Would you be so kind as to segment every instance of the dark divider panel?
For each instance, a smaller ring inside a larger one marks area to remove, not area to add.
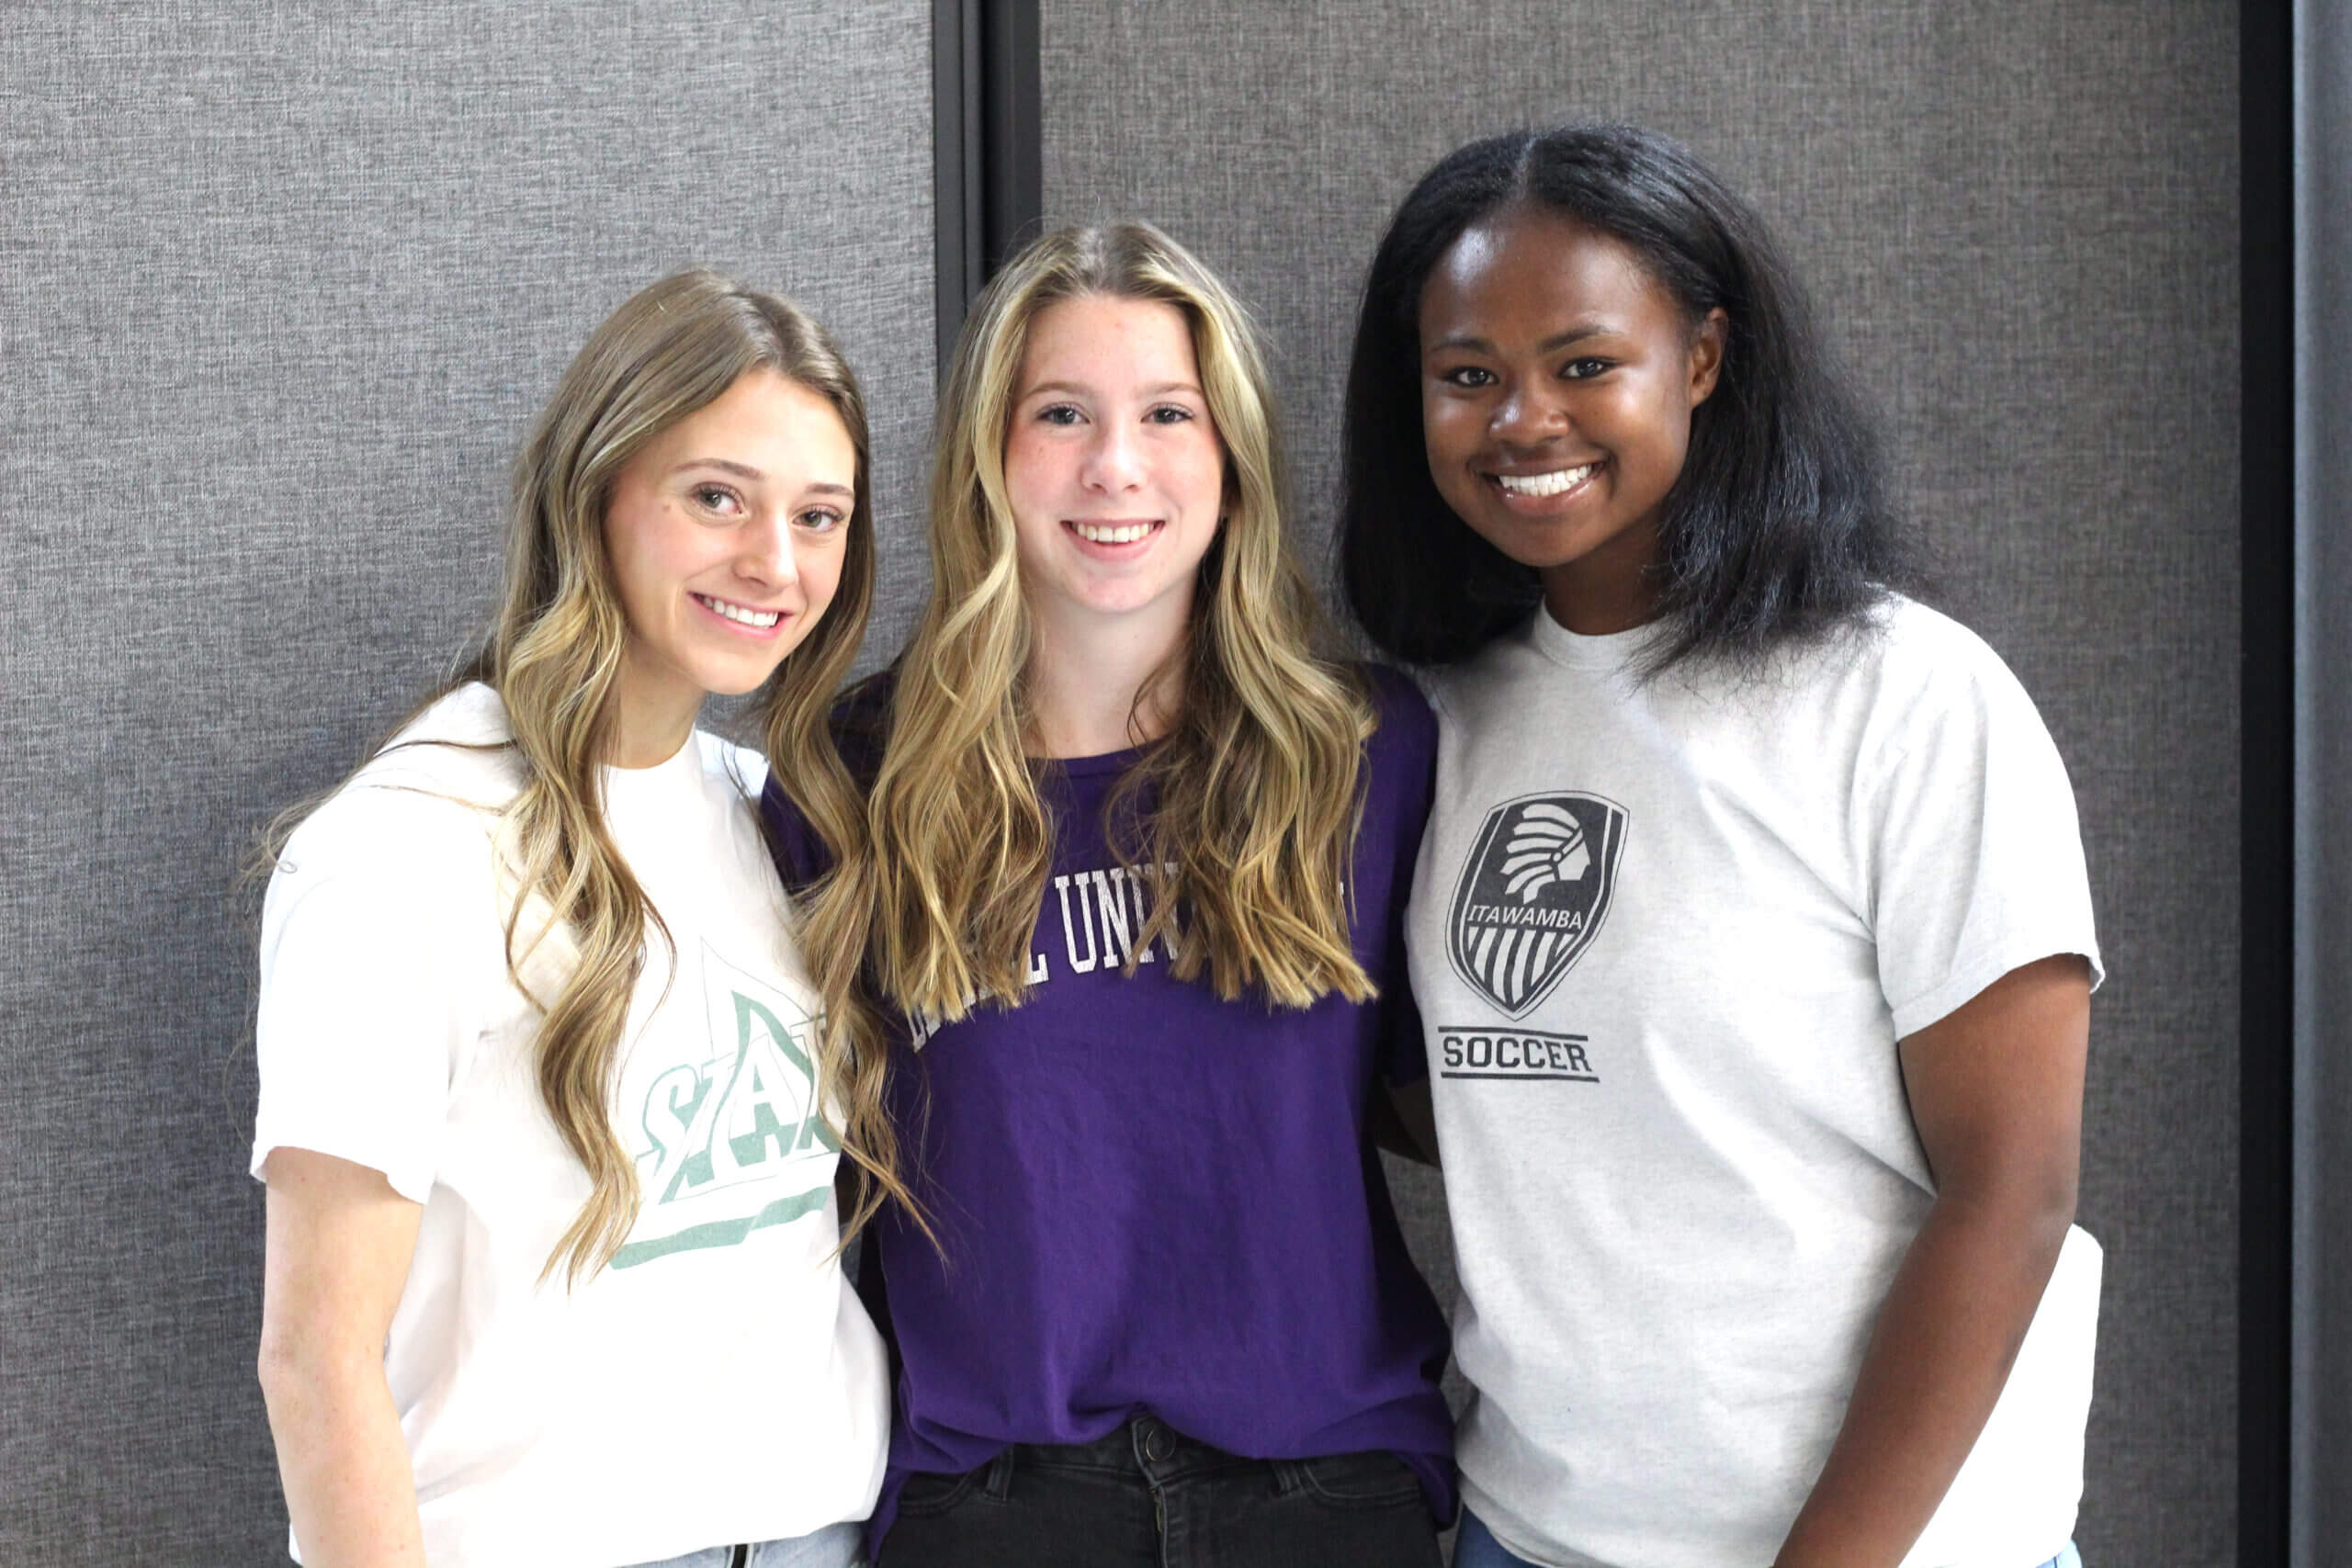
[[[12,0],[0,22],[0,1058],[13,1089],[0,1115],[0,1562],[211,1565],[283,1561],[284,1517],[254,1374],[262,1198],[244,1173],[252,1112],[249,904],[230,890],[240,857],[272,810],[334,781],[476,633],[491,603],[506,459],[569,355],[606,310],[664,270],[705,261],[795,295],[834,329],[865,380],[876,418],[885,567],[874,649],[895,649],[925,581],[912,509],[933,392],[934,329],[929,6],[921,0],[698,0],[695,6],[401,0],[320,8]]]
[[[1319,558],[1328,536],[1339,399],[1354,296],[1379,226],[1427,164],[1474,134],[1568,118],[1638,120],[1688,140],[1775,220],[1887,423],[1907,505],[1949,570],[1938,601],[1984,633],[2034,694],[2071,768],[2081,807],[2110,979],[2097,1003],[2081,1218],[2107,1247],[2108,1269],[2082,1544],[2086,1562],[2220,1564],[2235,1559],[2238,1146],[2239,455],[2237,8],[2215,0],[2143,6],[2002,0],[1892,7],[1854,0],[1788,8],[1738,4],[1252,4],[1246,0],[1108,6],[1042,4],[1045,208],[1049,221],[1138,213],[1200,250],[1259,310],[1275,344],[1301,482],[1300,543]],[[1425,1259],[1448,1267],[1435,1181],[1404,1175],[1398,1190]]]
[[[2297,898],[2295,754],[2299,719],[2294,590],[2296,437],[2293,352],[2296,321],[2291,6],[2287,0],[2254,0],[2240,6],[2241,607],[2241,922],[2238,1559],[2244,1568],[2264,1568],[2289,1560],[2293,1248],[2293,1077]]]

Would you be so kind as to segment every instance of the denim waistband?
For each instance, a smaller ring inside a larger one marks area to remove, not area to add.
[[[1281,1469],[1282,1461],[1250,1459],[1194,1440],[1151,1415],[1137,1415],[1099,1438],[1078,1444],[1017,1444],[1001,1453],[995,1464],[1008,1468],[1075,1469],[1138,1476],[1162,1483],[1186,1475],[1248,1468]]]

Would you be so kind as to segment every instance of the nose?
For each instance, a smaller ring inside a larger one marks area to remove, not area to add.
[[[796,538],[788,515],[780,508],[769,508],[744,524],[738,536],[737,573],[747,581],[769,588],[783,587],[797,582]]]
[[[1143,464],[1136,433],[1123,422],[1112,421],[1098,426],[1085,454],[1080,479],[1089,490],[1106,494],[1118,494],[1137,488],[1141,482]]]
[[[1532,446],[1566,434],[1569,424],[1565,406],[1549,377],[1523,376],[1513,378],[1504,396],[1495,406],[1489,426],[1491,436],[1507,446]]]

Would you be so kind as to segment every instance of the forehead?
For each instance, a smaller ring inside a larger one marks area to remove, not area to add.
[[[1022,384],[1080,374],[1100,378],[1129,374],[1159,380],[1193,380],[1196,372],[1189,323],[1180,309],[1165,301],[1086,294],[1048,304],[1032,319],[1023,359]]]
[[[1453,332],[1479,331],[1479,324],[1501,321],[1565,324],[1567,318],[1594,317],[1625,328],[1679,324],[1680,310],[1638,254],[1622,241],[1547,209],[1512,206],[1471,225],[1441,257],[1423,288],[1418,314],[1425,341]]]
[[[822,394],[768,367],[759,367],[744,372],[719,397],[669,426],[646,449],[662,464],[711,459],[752,467],[781,479],[842,481],[854,471],[855,449],[841,414]]]

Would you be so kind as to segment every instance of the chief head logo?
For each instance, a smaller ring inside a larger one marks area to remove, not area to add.
[[[1453,968],[1467,983],[1512,1017],[1521,1016],[1547,995],[1588,947],[1606,917],[1629,818],[1623,808],[1598,795],[1563,792],[1521,797],[1496,807],[1487,818],[1461,874],[1449,911],[1448,951]]]

